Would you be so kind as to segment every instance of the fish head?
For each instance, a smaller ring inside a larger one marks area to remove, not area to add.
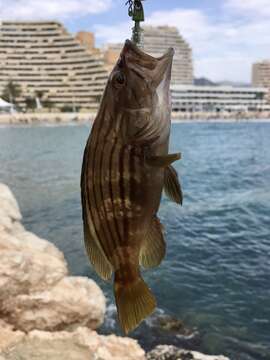
[[[129,114],[129,118],[133,117],[135,121],[130,121],[130,126],[134,125],[136,128],[146,126],[146,122],[153,122],[152,126],[157,126],[164,122],[170,123],[171,102],[170,101],[170,87],[171,71],[174,52],[172,48],[168,50],[166,54],[161,57],[156,58],[146,53],[140,49],[130,40],[126,40],[125,44],[121,52],[120,57],[109,78],[107,88],[110,94],[111,101],[113,101],[113,106],[116,112],[120,111],[126,114]]]

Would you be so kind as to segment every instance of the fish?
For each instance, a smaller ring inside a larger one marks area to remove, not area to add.
[[[170,81],[174,51],[171,47],[163,56],[156,58],[146,53],[135,45],[132,41],[126,40],[119,58],[108,79],[97,115],[94,121],[84,152],[81,176],[81,198],[85,248],[92,266],[101,278],[108,281],[113,277],[113,288],[120,326],[126,335],[135,328],[156,309],[156,298],[141,276],[141,268],[147,269],[157,267],[164,258],[166,251],[163,226],[157,215],[163,190],[172,201],[182,205],[183,196],[179,178],[171,163],[180,159],[181,153],[168,154],[171,119]]]

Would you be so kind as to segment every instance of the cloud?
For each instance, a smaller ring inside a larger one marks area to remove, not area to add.
[[[253,7],[257,9],[256,4],[264,4],[270,0],[225,0],[222,15],[210,14],[205,11],[197,9],[187,9],[177,8],[165,11],[155,11],[147,17],[147,24],[156,25],[168,25],[177,27],[182,36],[189,42],[193,50],[194,60],[195,76],[206,76],[216,81],[224,80],[224,79],[249,82],[251,78],[251,71],[252,63],[265,58],[270,57],[269,45],[270,23],[267,19],[259,16],[251,19],[241,15],[241,8],[247,5],[251,12]],[[132,25],[127,22],[113,25],[99,25],[95,26],[96,36],[100,42],[108,42],[123,41],[131,32]]]
[[[104,12],[110,8],[112,4],[112,0],[56,0],[14,0],[6,1],[0,0],[0,19],[5,20],[21,20],[54,19],[58,18],[63,19],[71,18]]]
[[[205,39],[209,37],[209,33],[216,30],[208,25],[207,18],[199,10],[189,10],[175,9],[171,11],[161,11],[153,12],[147,19],[146,25],[151,25],[155,26],[168,24],[171,26],[175,26],[181,29],[181,33],[187,36],[187,38],[194,40],[202,40],[202,36]],[[118,23],[114,25],[109,25],[99,24],[94,26],[96,36],[100,41],[109,42],[122,42],[127,37],[131,37],[132,27],[132,21],[125,21],[127,22]]]
[[[147,24],[156,25],[168,25],[177,27],[182,35],[189,43],[193,49],[195,70],[195,76],[207,76],[215,80],[227,79],[241,81],[250,81],[252,62],[270,57],[269,37],[270,31],[270,11],[269,0],[223,0],[218,13],[216,8],[195,9],[177,7],[173,9],[151,12],[147,17]],[[63,21],[72,20],[77,21],[78,18],[107,11],[115,5],[116,0],[12,0],[8,1],[0,0],[0,19],[25,20],[59,19]],[[126,38],[131,37],[132,21],[126,21],[113,24],[97,24],[90,27],[96,32],[97,43],[118,42],[123,42]]]
[[[133,24],[130,20],[126,22],[122,22],[114,25],[107,25],[99,24],[94,26],[95,37],[102,43],[116,43],[123,42],[127,38],[131,38]]]
[[[242,15],[250,15],[253,17],[257,16],[264,17],[269,17],[270,15],[270,11],[269,0],[226,0],[224,4],[224,8],[226,9],[226,8]]]
[[[228,80],[238,82],[251,82],[251,63],[250,59],[239,56],[236,54],[227,54],[229,55],[217,57],[219,56],[215,56],[205,57],[198,59],[196,59],[194,63],[196,71],[197,77],[207,77],[215,81],[221,81]]]

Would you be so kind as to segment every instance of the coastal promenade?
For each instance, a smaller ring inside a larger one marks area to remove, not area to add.
[[[47,113],[24,113],[4,114],[0,114],[0,125],[22,125],[55,124],[62,124],[79,123],[77,124],[91,122],[95,119],[96,113],[89,112],[85,113],[53,113],[49,112]]]
[[[96,116],[96,112],[79,113],[53,113],[49,112],[47,113],[24,113],[4,114],[0,114],[0,125],[8,126],[9,125],[27,125],[60,124],[81,124],[93,122]],[[173,122],[183,122],[190,121],[199,122],[204,121],[215,122],[227,122],[250,121],[259,121],[266,122],[270,121],[270,112],[244,112],[230,113],[224,112],[218,113],[208,112],[194,112],[190,113],[186,112],[173,112],[171,117]]]

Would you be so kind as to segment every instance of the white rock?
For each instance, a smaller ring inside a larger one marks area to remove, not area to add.
[[[9,297],[21,294],[25,294],[46,289],[50,286],[52,286],[64,277],[68,272],[66,262],[62,259],[43,252],[39,252],[28,249],[27,251],[15,250],[0,250],[0,310],[1,308],[1,302],[5,301],[9,303]],[[15,248],[16,245],[16,241],[13,237],[10,241]]]
[[[65,261],[63,253],[54,245],[48,241],[39,237],[32,233],[23,229],[23,230],[16,225],[15,227],[14,225],[11,234],[19,239],[20,244],[20,248],[24,251],[29,250],[47,254],[55,257],[63,261]]]
[[[228,360],[230,359],[222,355],[207,355],[197,352],[193,351],[192,353],[194,360]]]
[[[94,281],[81,277],[66,277],[61,280],[53,287],[41,292],[30,293],[27,295],[18,295],[6,301],[4,299],[2,307],[6,321],[14,325],[19,329],[27,332],[34,329],[54,331],[65,329],[73,329],[79,326],[83,325],[88,327],[94,329],[101,325],[104,319],[105,309],[105,298],[101,290]]]
[[[9,324],[6,323],[2,320],[0,320],[0,352],[10,346],[12,346],[16,343],[17,343],[23,339],[25,335],[23,332],[19,331],[14,331],[13,327]]]
[[[25,230],[20,222],[21,216],[16,200],[7,186],[0,184],[0,314],[5,321],[13,325],[17,329],[27,332],[34,329],[55,331],[60,330],[72,330],[80,326],[84,326],[94,329],[102,324],[105,312],[105,298],[101,290],[94,281],[80,277],[68,277],[67,264],[62,253],[51,243]]]
[[[9,360],[60,360],[66,359],[71,360],[145,360],[145,354],[135,340],[113,336],[99,336],[97,333],[86,328],[81,327],[72,332],[55,332],[53,333],[37,331],[32,331],[20,342],[11,347],[5,349],[0,355]]]
[[[157,347],[147,354],[147,360],[176,360],[187,359],[187,357],[191,360],[230,360],[222,355],[211,356],[213,355],[207,355],[197,352],[180,349],[174,346],[162,345],[157,346]]]
[[[2,229],[2,231],[0,228],[0,251],[7,250],[16,251],[20,251],[22,246],[21,245],[21,241],[15,236],[8,231]]]
[[[0,208],[0,231],[5,230],[11,230],[12,228],[12,219],[6,214],[4,210]]]
[[[22,217],[16,200],[14,196],[8,187],[4,184],[0,184],[0,225],[2,228],[6,228],[10,229],[12,226],[12,222],[16,221],[21,220]]]

